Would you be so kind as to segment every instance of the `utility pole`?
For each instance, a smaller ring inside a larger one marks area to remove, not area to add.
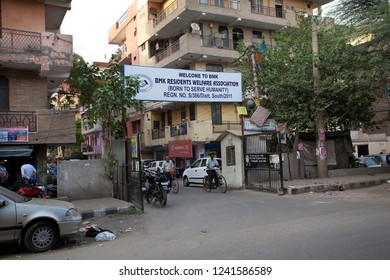
[[[320,84],[320,72],[318,67],[319,61],[319,48],[318,44],[317,27],[317,19],[313,18],[312,25],[312,40],[313,62],[313,83],[315,99],[317,104],[316,126],[317,132],[316,150],[317,168],[317,173],[319,178],[327,178],[328,176],[327,158],[326,151],[326,146],[325,127],[324,122],[323,111],[321,107],[320,109],[318,103],[320,96],[319,98]],[[321,13],[321,6],[318,9],[318,17]]]
[[[259,100],[260,98],[258,80],[258,69],[256,57],[256,50],[254,45],[252,45],[251,48],[251,60],[253,75],[254,86],[254,90],[255,100]]]

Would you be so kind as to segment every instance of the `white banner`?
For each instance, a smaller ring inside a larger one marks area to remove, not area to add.
[[[139,100],[177,102],[242,102],[242,96],[241,73],[218,72],[187,70],[163,68],[123,65],[123,72],[124,76],[132,76],[139,77],[141,82],[139,91],[135,98]]]

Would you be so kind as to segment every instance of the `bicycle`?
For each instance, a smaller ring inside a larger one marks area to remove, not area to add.
[[[212,189],[219,189],[221,193],[226,193],[227,189],[227,184],[226,180],[223,176],[219,174],[218,176],[219,180],[219,184],[216,187],[215,178],[212,181],[210,187],[209,176],[209,175],[204,176],[203,181],[203,190],[207,192],[211,192]]]
[[[173,177],[171,183],[171,188],[173,193],[177,194],[179,190],[179,183],[176,177]]]

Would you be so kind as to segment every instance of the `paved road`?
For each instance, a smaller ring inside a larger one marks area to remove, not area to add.
[[[113,241],[97,242],[82,235],[75,244],[66,244],[50,252],[38,254],[31,254],[21,251],[0,256],[4,259],[42,260],[47,259],[96,260],[100,259],[113,260],[141,259],[196,260],[216,259],[245,260],[263,259],[268,260],[330,260],[390,259],[390,183],[376,187],[340,192],[277,196],[279,195],[247,190],[229,191],[225,194],[215,192],[207,193],[198,187],[181,188],[178,194],[169,193],[167,207],[158,208],[145,204],[145,214],[129,216],[109,216],[96,218],[91,222],[112,230],[117,234],[117,239]]]

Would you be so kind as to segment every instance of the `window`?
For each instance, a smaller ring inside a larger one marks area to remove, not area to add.
[[[195,104],[193,103],[191,103],[189,107],[190,113],[190,120],[194,120],[196,119],[195,112]]]
[[[222,65],[212,64],[207,64],[206,67],[206,71],[221,72],[223,72],[223,67]]]
[[[236,165],[235,152],[235,146],[227,146],[226,149],[226,154],[227,166],[229,166]]]
[[[9,109],[9,85],[8,80],[6,77],[2,76],[0,76],[0,110],[4,111],[8,111]]]
[[[262,32],[260,31],[253,30],[252,33],[252,38],[255,39],[262,39]]]
[[[166,126],[165,117],[165,112],[162,112],[160,116],[161,120],[162,127],[164,128]]]
[[[233,28],[233,34],[232,32],[233,40],[233,48],[236,49],[238,45],[239,42],[244,39],[244,33],[242,29],[240,28]]]
[[[170,110],[167,112],[168,126],[171,126],[172,124],[172,111]]]
[[[149,9],[149,19],[152,19],[157,18],[158,14],[157,9],[152,7]]]
[[[231,4],[231,8],[237,10],[238,10],[238,8],[239,0],[232,0]]]
[[[212,123],[214,125],[218,124],[222,124],[222,115],[221,104],[219,103],[212,103],[211,105]]]
[[[224,0],[215,0],[215,6],[222,7],[224,7],[224,3],[225,5]]]
[[[180,110],[181,112],[181,120],[185,120],[186,118],[186,107],[184,106],[182,106]]]

